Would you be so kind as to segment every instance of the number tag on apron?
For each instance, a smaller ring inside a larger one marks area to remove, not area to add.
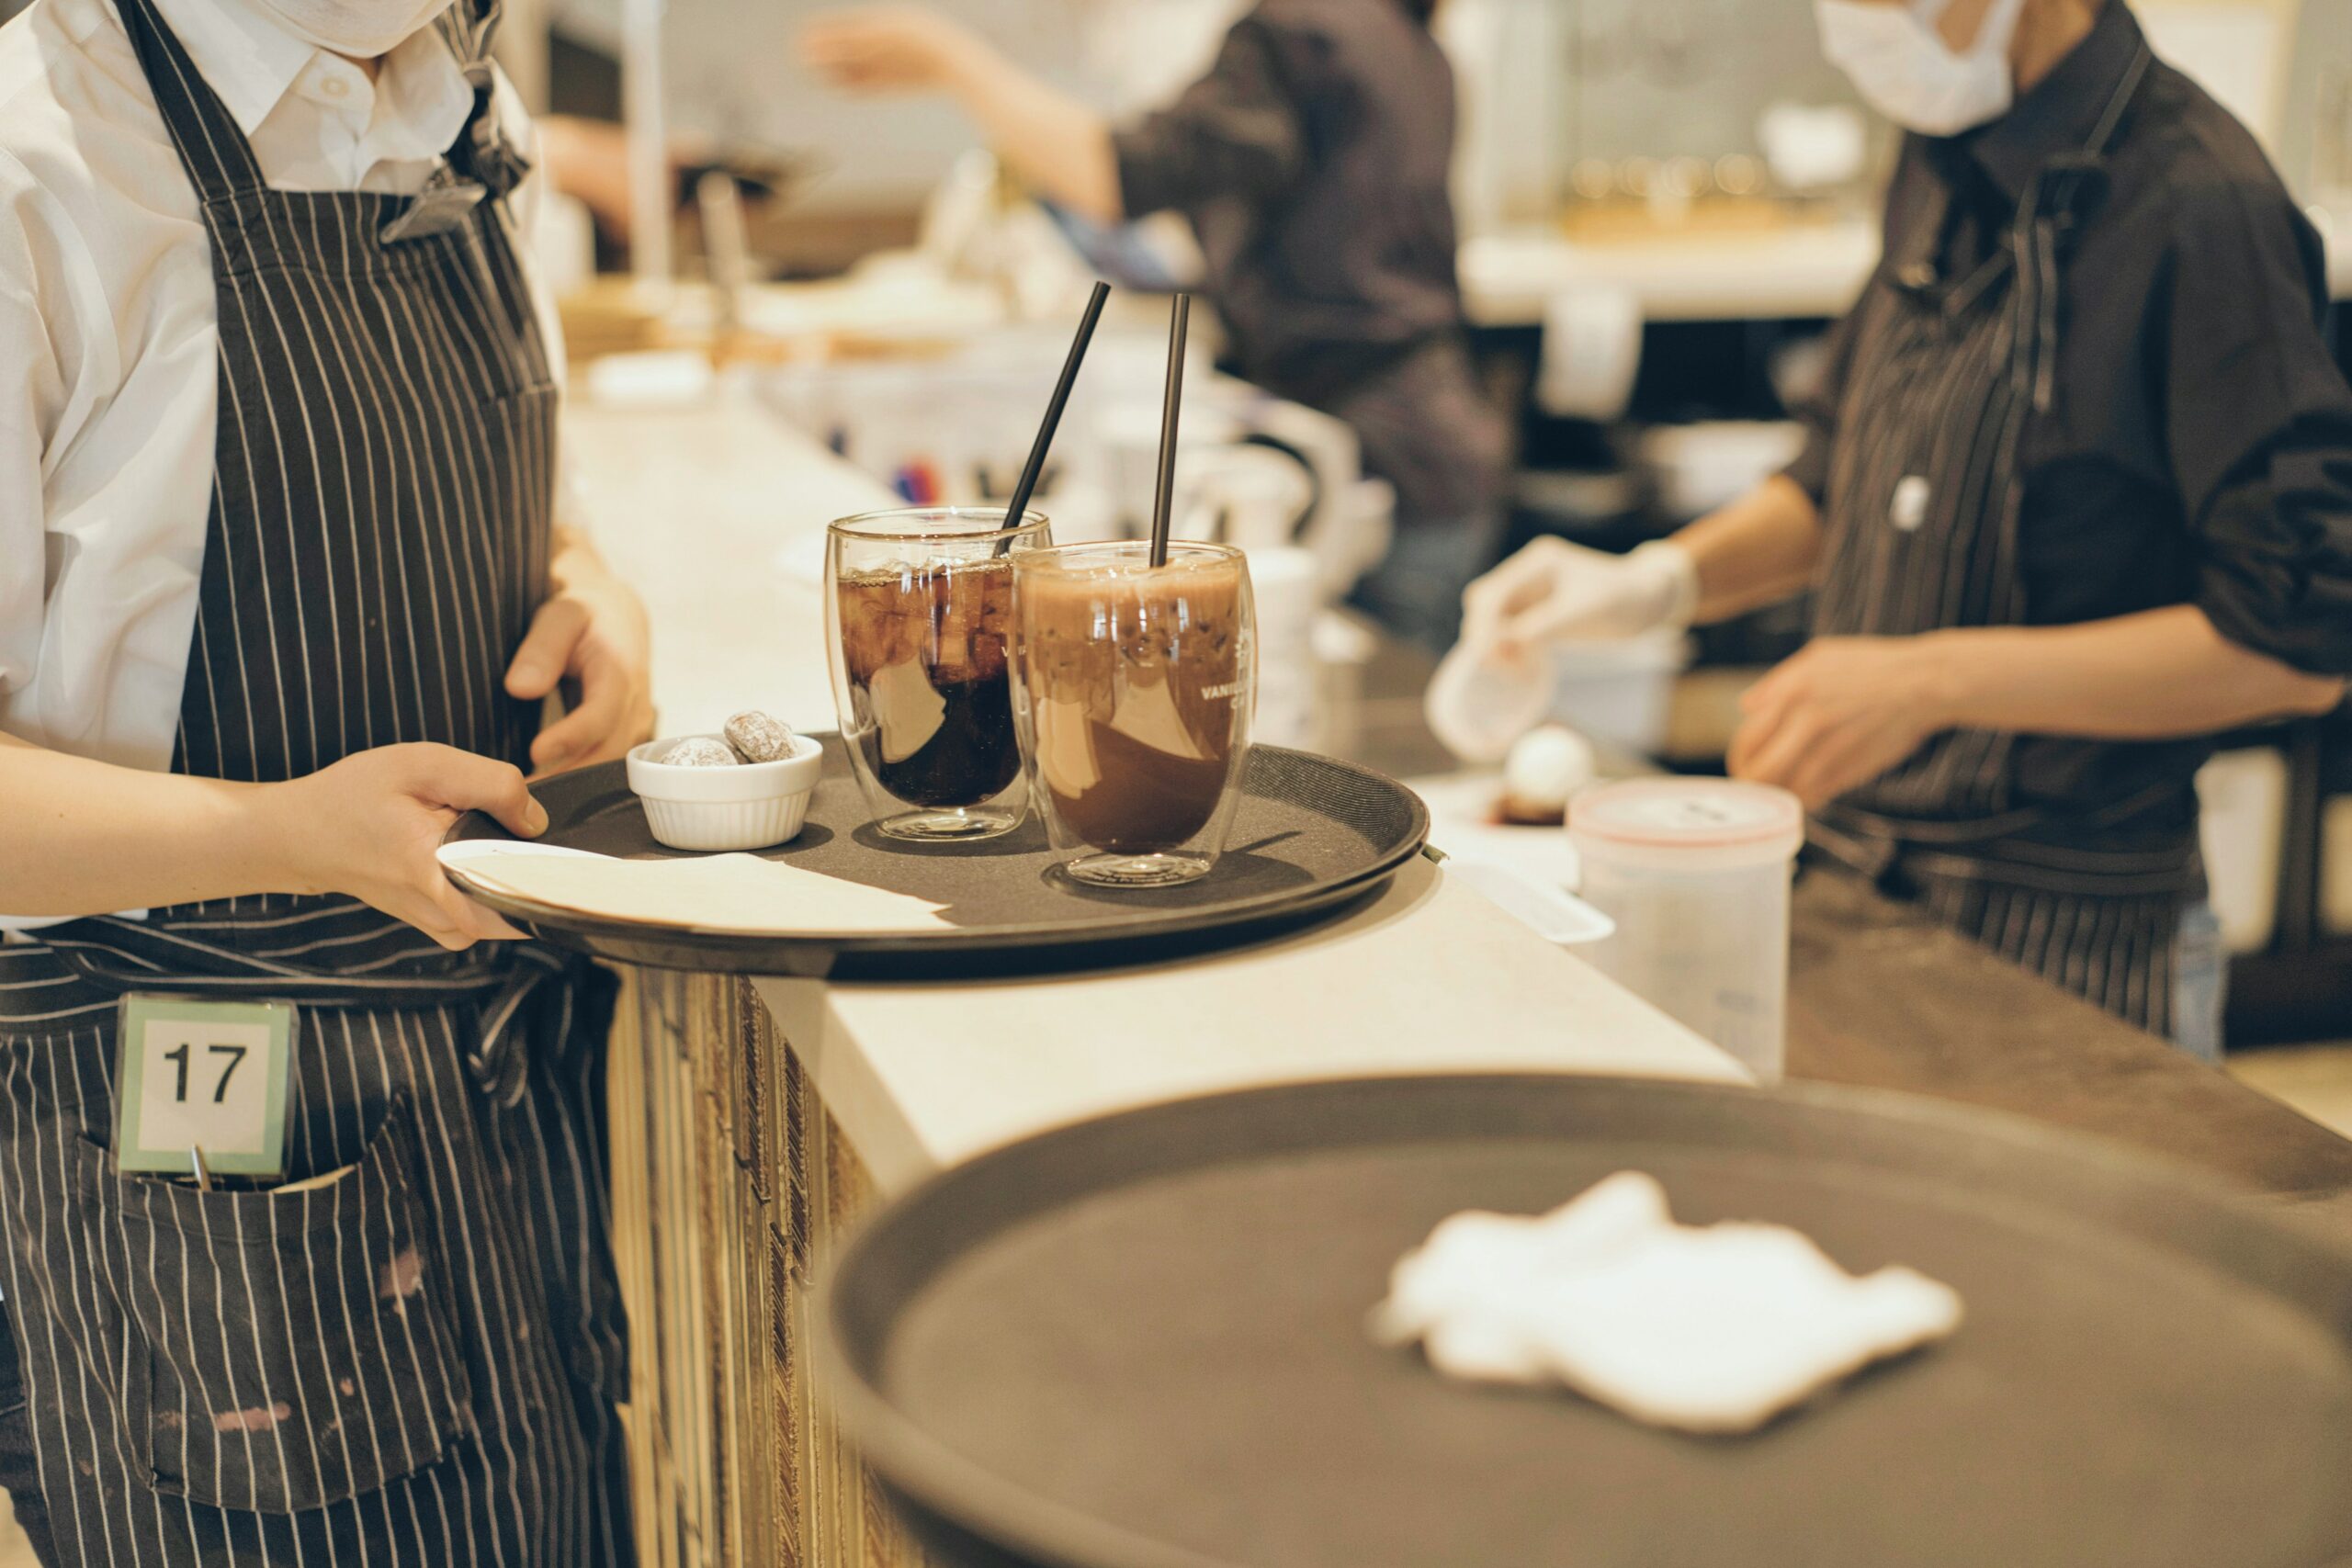
[[[122,1173],[198,1176],[193,1150],[201,1149],[205,1167],[212,1173],[268,1180],[283,1177],[295,1007],[284,1002],[217,1002],[133,993],[120,1001],[115,1142],[117,1169]]]

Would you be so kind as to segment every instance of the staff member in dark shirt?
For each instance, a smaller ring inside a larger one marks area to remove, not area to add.
[[[1507,434],[1499,415],[1482,398],[1464,345],[1454,220],[1446,185],[1455,128],[1453,73],[1427,26],[1435,0],[1262,0],[1229,31],[1212,70],[1165,108],[1123,129],[1018,67],[967,30],[925,9],[876,6],[820,19],[804,37],[806,58],[836,83],[862,91],[943,90],[954,94],[1012,168],[1047,198],[1100,223],[1174,209],[1190,219],[1204,256],[1208,286],[1244,376],[1275,393],[1335,413],[1359,434],[1366,468],[1396,487],[1397,535],[1389,558],[1359,589],[1360,597],[1396,629],[1441,644],[1452,637],[1463,586],[1489,560],[1499,525]]]
[[[2183,75],[2156,59],[2121,0],[1952,0],[1940,13],[1894,0],[1820,0],[1825,43],[1867,98],[1910,129],[1887,201],[1884,259],[1835,338],[1803,458],[1744,501],[1626,558],[1546,545],[1508,561],[1468,594],[1471,634],[1516,647],[1729,616],[1813,586],[1815,638],[1752,690],[1728,759],[1734,773],[1790,787],[1814,807],[1818,843],[1996,951],[2120,1015],[2208,1055],[2219,1053],[2219,960],[2202,898],[2193,777],[2215,732],[2269,716],[2328,711],[2352,669],[2352,400],[2321,333],[2327,304],[2320,244],[2249,133]]]

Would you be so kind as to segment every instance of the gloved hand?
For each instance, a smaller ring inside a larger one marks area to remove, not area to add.
[[[1696,567],[1688,551],[1670,541],[1651,541],[1624,556],[1611,555],[1551,536],[1535,540],[1465,590],[1463,644],[1478,648],[1537,649],[1556,643],[1624,638],[1663,629],[1680,630],[1690,626],[1701,594]]]

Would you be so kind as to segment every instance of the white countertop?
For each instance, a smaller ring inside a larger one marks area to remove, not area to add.
[[[999,982],[862,986],[768,978],[756,984],[844,1133],[886,1190],[1008,1140],[1105,1111],[1253,1084],[1365,1074],[1511,1069],[1610,1072],[1739,1081],[1731,1059],[1419,860],[1373,905],[1300,936],[1151,968]],[[712,729],[734,708],[758,704],[811,729],[833,723],[818,592],[776,566],[784,548],[841,514],[891,502],[882,489],[746,398],[723,397],[705,406],[660,412],[572,407],[564,431],[601,545],[646,600],[655,626],[656,698],[666,733]]]
[[[1374,904],[1334,924],[1261,946],[1148,968],[979,984],[858,985],[765,978],[755,985],[876,1180],[886,1191],[1022,1135],[1112,1111],[1252,1085],[1341,1077],[1442,1071],[1578,1071],[1742,1082],[1732,1060],[1419,859]]]
[[[576,395],[567,403],[563,429],[566,454],[599,547],[609,563],[636,588],[650,612],[654,634],[654,699],[663,734],[715,731],[736,710],[761,706],[801,729],[831,729],[834,725],[820,598],[814,585],[777,570],[775,560],[791,541],[817,536],[835,518],[898,502],[884,487],[782,423],[746,395],[724,392],[707,402],[670,410],[605,410]]]
[[[1470,320],[1478,326],[1540,324],[1550,297],[1579,288],[1622,288],[1634,295],[1649,321],[1804,318],[1837,316],[1851,303],[1877,262],[1879,239],[1876,224],[1860,218],[1745,232],[1589,242],[1573,241],[1555,227],[1528,228],[1474,237],[1460,248],[1459,271]]]

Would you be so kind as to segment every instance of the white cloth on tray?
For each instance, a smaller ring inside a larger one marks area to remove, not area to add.
[[[1872,1362],[1950,1336],[1962,1322],[1962,1300],[1952,1289],[1909,1269],[1892,1265],[1861,1279],[1849,1275],[1807,1237],[1784,1226],[1744,1222],[1697,1227],[1676,1224],[1657,1179],[1631,1170],[1611,1176],[1545,1216],[1514,1216],[1474,1211],[1449,1217],[1394,1269],[1389,1297],[1373,1314],[1374,1336],[1393,1346],[1419,1342],[1436,1370],[1462,1380],[1536,1386],[1555,1382],[1638,1421],[1695,1433],[1749,1432]]]

